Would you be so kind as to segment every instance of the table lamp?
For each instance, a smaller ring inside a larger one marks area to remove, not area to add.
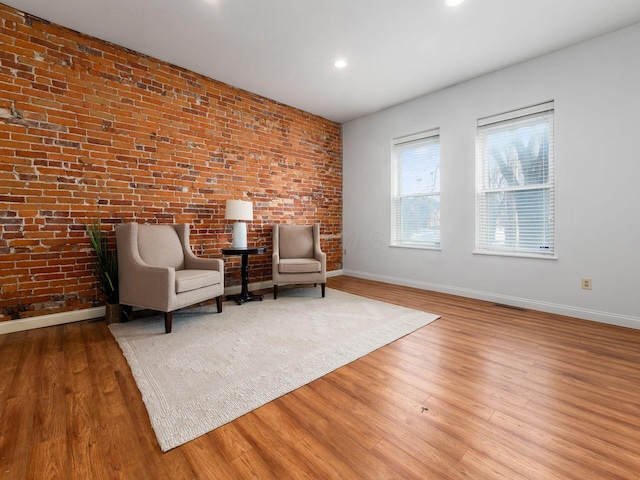
[[[253,213],[252,202],[240,200],[226,200],[225,219],[230,220],[236,220],[233,226],[233,233],[232,248],[247,248],[247,226],[245,221],[253,221]]]

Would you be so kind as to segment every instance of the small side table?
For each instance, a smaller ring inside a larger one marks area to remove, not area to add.
[[[249,277],[248,256],[254,254],[262,254],[266,252],[266,247],[248,247],[246,248],[222,248],[222,255],[241,255],[242,258],[241,263],[241,278],[242,282],[241,293],[239,296],[228,296],[227,299],[233,299],[240,305],[245,302],[254,301],[263,301],[263,296],[250,293],[248,290]]]

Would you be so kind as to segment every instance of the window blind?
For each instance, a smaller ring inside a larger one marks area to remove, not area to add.
[[[553,134],[554,102],[550,102],[478,120],[476,160],[477,159],[477,226],[476,250],[481,253],[551,257],[555,256],[555,204]]]

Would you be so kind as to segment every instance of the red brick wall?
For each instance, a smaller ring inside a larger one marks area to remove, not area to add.
[[[228,198],[253,200],[255,219],[248,227],[249,243],[261,246],[271,245],[271,224],[275,222],[321,223],[322,245],[328,256],[328,270],[341,269],[342,165],[340,125],[126,49],[37,19],[0,4],[0,320],[85,308],[103,303],[91,271],[92,254],[84,227],[98,217],[109,228],[122,221],[192,224],[192,244],[196,253],[221,257],[220,249],[231,244],[231,226],[224,218],[224,204]],[[271,280],[270,254],[251,257],[251,281]],[[227,285],[239,284],[239,258],[227,258]]]

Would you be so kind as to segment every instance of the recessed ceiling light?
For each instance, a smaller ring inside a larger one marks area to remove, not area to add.
[[[445,5],[446,5],[450,7],[454,7],[460,5],[465,0],[445,0]]]
[[[347,62],[345,60],[341,59],[334,61],[334,66],[337,68],[344,68],[347,66]]]

